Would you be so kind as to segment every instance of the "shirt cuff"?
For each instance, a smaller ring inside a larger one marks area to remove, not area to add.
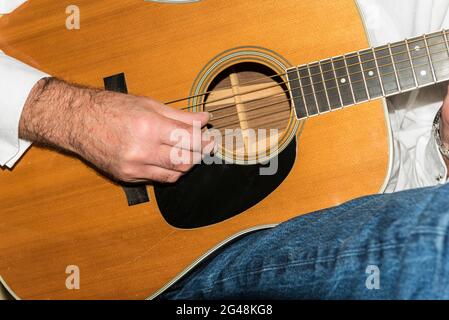
[[[0,14],[7,14],[12,12],[13,11],[22,4],[28,0],[0,0]]]
[[[19,122],[24,105],[31,90],[40,79],[50,76],[46,74],[4,54],[0,50],[0,106],[1,110],[0,123],[0,165],[5,166],[12,167],[29,147],[31,142],[19,138]]]
[[[427,157],[426,164],[426,168],[429,176],[430,176],[438,183],[442,184],[447,182],[447,168],[442,155],[439,150],[437,143],[433,134],[431,134],[430,140],[426,148],[426,153]]]

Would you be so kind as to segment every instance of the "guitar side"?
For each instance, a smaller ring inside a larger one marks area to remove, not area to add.
[[[0,175],[0,274],[13,292],[20,298],[55,299],[141,299],[149,297],[209,250],[239,232],[266,225],[273,225],[302,214],[336,205],[355,197],[380,192],[389,169],[389,130],[384,107],[380,101],[373,101],[360,106],[330,113],[302,122],[297,133],[296,160],[290,173],[280,186],[255,206],[221,223],[189,230],[176,228],[167,223],[160,213],[153,187],[148,186],[149,202],[129,207],[122,189],[79,160],[53,151],[32,147],[12,171],[3,169]],[[367,47],[368,43],[355,3],[347,0],[331,1],[260,0],[242,1],[235,0],[225,1],[204,0],[198,3],[178,5],[165,5],[132,0],[78,1],[81,12],[81,30],[71,31],[65,29],[65,10],[70,1],[33,0],[11,15],[0,19],[0,45],[5,52],[58,77],[81,84],[102,87],[103,77],[125,72],[130,93],[151,96],[165,102],[188,95],[195,79],[205,65],[218,54],[240,46],[259,46],[276,52],[296,65]],[[79,266],[81,281],[79,290],[67,290],[66,283],[66,266]]]

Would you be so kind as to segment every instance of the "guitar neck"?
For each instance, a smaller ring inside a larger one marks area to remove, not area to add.
[[[449,79],[449,51],[448,36],[445,30],[355,52],[291,68],[286,71],[290,93],[295,109],[297,118],[302,119],[337,109],[361,103],[375,99],[394,95],[441,82]]]

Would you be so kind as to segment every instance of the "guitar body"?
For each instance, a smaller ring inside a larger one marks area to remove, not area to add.
[[[385,109],[381,101],[373,101],[360,106],[328,113],[297,123],[290,140],[279,156],[280,173],[261,182],[266,188],[250,190],[240,186],[251,186],[251,169],[241,171],[232,166],[225,171],[221,165],[202,174],[193,172],[181,186],[147,186],[149,201],[130,207],[121,186],[112,182],[78,159],[38,147],[32,147],[13,170],[3,169],[0,173],[0,274],[12,293],[23,299],[142,299],[150,297],[214,247],[239,233],[276,224],[299,215],[340,204],[356,197],[380,192],[389,172],[389,130]],[[81,16],[81,30],[66,30],[66,7],[72,3],[66,0],[31,0],[12,14],[0,19],[0,48],[8,54],[50,74],[80,84],[103,88],[103,78],[124,72],[129,93],[150,96],[164,102],[191,95],[205,67],[230,52],[263,52],[286,67],[305,63],[368,47],[365,31],[355,2],[350,0],[245,0],[204,0],[197,3],[177,5],[145,2],[140,0],[77,1]],[[198,222],[194,212],[190,221],[173,222],[166,216],[174,210],[195,211],[214,217],[228,202],[236,204],[220,219]],[[79,267],[81,288],[69,291],[66,285],[68,265]],[[186,203],[179,210],[173,203]],[[196,192],[187,193],[191,186],[196,186]],[[220,189],[209,187],[222,184]],[[215,190],[212,197],[207,190]]]

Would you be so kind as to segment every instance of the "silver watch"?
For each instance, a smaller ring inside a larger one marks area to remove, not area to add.
[[[449,149],[443,144],[440,133],[440,128],[441,118],[442,106],[438,111],[434,119],[432,127],[432,131],[436,142],[440,152],[443,156],[449,159]]]

